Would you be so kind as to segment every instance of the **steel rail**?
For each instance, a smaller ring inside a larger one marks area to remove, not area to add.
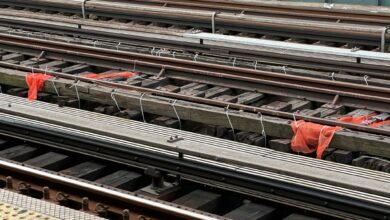
[[[6,161],[4,160],[0,160],[0,169],[10,170],[14,173],[21,173],[33,177],[34,179],[38,178],[43,180],[44,183],[48,181],[74,188],[80,190],[80,189],[85,190],[106,198],[115,198],[116,201],[121,200],[132,204],[137,206],[146,207],[149,209],[174,216],[184,219],[214,220],[217,220],[221,218],[212,217],[208,214],[203,214],[199,213],[183,208],[177,207],[177,205],[163,203],[153,200],[127,193],[125,193],[100,186],[96,184],[92,184],[84,181],[79,181],[79,180],[62,175],[57,175],[49,172],[36,169],[23,165]]]
[[[209,46],[200,43],[186,42],[186,39],[178,37],[174,34],[173,36],[177,39],[166,39],[160,36],[148,36],[140,38],[139,36],[144,31],[137,29],[135,30],[129,29],[129,31],[137,31],[138,34],[132,35],[131,33],[121,34],[114,31],[117,29],[107,30],[108,25],[104,25],[100,28],[107,27],[103,30],[89,30],[88,26],[98,25],[85,20],[63,19],[57,19],[50,16],[35,16],[29,13],[27,21],[12,18],[4,19],[0,19],[0,24],[6,25],[33,31],[41,31],[50,33],[69,34],[91,38],[98,40],[105,40],[135,44],[147,44],[154,47],[157,46],[168,48],[189,50],[194,52],[205,52],[219,55],[218,51],[211,50]],[[231,57],[260,60],[266,62],[281,64],[291,66],[297,66],[307,68],[321,69],[327,71],[341,71],[357,73],[380,78],[388,78],[390,77],[385,66],[360,63],[346,62],[317,58],[304,57],[282,54],[266,52],[262,52],[221,47],[220,50],[230,50]],[[53,21],[62,21],[66,23],[70,22],[75,27],[67,27],[63,25],[44,22],[46,19]],[[10,11],[5,14],[12,14],[19,15],[21,12],[14,12]],[[30,18],[39,18],[34,22]],[[170,36],[167,32],[161,32],[161,34],[167,34]],[[223,52],[220,56],[227,56]],[[83,25],[87,26],[86,30]],[[2,10],[0,13],[3,14]]]
[[[263,192],[269,192],[269,189],[275,189],[272,194],[283,196],[288,198],[292,196],[297,200],[297,196],[304,201],[309,200],[312,204],[323,204],[325,200],[327,203],[322,208],[339,210],[341,204],[346,205],[345,209],[341,210],[365,216],[371,216],[382,217],[388,215],[389,212],[387,208],[388,201],[379,199],[374,195],[375,200],[371,199],[369,195],[359,197],[350,194],[365,194],[365,193],[302,179],[265,171],[248,168],[247,170],[253,172],[242,172],[240,169],[246,170],[244,167],[229,169],[230,165],[224,163],[207,160],[203,160],[199,157],[186,157],[182,159],[176,156],[174,152],[170,154],[161,154],[161,149],[155,152],[148,151],[149,145],[142,148],[136,148],[137,143],[119,141],[115,141],[116,139],[106,136],[93,134],[88,132],[78,132],[72,129],[54,126],[55,130],[40,122],[36,122],[29,120],[33,123],[25,123],[21,118],[9,120],[8,117],[0,118],[0,124],[5,125],[0,127],[0,132],[4,134],[22,138],[34,142],[40,140],[45,143],[51,144],[52,140],[62,139],[61,145],[66,146],[68,150],[73,149],[77,149],[84,152],[89,152],[93,155],[105,154],[108,158],[111,155],[119,161],[133,161],[154,166],[158,165],[161,169],[174,174],[182,174],[191,178],[198,177],[205,178],[219,182],[223,178],[224,183],[231,184],[237,187],[244,187]],[[101,150],[99,152],[91,150],[97,148]],[[323,209],[321,212],[328,215]],[[349,193],[342,193],[343,190]]]
[[[0,42],[4,45],[14,44],[27,48],[36,48],[40,51],[46,51],[48,54],[53,51],[73,56],[78,56],[77,60],[84,56],[88,56],[92,58],[139,65],[143,65],[160,69],[179,71],[185,74],[206,77],[212,77],[218,80],[223,80],[227,78],[237,81],[251,82],[257,84],[272,85],[281,88],[290,87],[291,89],[312,92],[320,91],[333,95],[335,99],[332,101],[337,102],[337,99],[350,98],[354,98],[361,101],[366,100],[378,105],[381,103],[385,112],[389,110],[390,96],[390,89],[386,88],[369,86],[360,86],[355,84],[338,82],[296,76],[292,76],[262,71],[258,71],[197,62],[192,62],[168,58],[159,57],[90,47],[50,41],[41,40],[5,35],[0,34]],[[322,124],[334,126],[340,126],[345,128],[379,134],[390,135],[390,131],[359,125],[349,124],[322,118],[310,117],[292,113],[271,110],[263,108],[196,97],[154,89],[116,83],[91,79],[73,75],[49,71],[46,72],[58,77],[101,85],[110,87],[147,93],[178,99],[223,107],[228,107],[235,109],[251,112],[259,112],[268,115],[291,119],[295,118]],[[19,65],[1,62],[0,66],[27,71],[31,71],[31,67],[24,67]],[[34,70],[44,72],[44,69],[36,69]]]
[[[310,28],[315,27],[311,30],[324,31],[324,29],[331,29],[335,35],[339,31],[350,31],[352,35],[354,32],[359,33],[359,32],[365,37],[374,36],[378,37],[382,30],[383,25],[368,25],[350,24],[330,22],[315,22],[306,20],[302,20],[290,18],[290,19],[242,14],[224,13],[219,12],[214,17],[216,25],[220,22],[227,25],[253,25],[257,28],[261,27],[260,24],[265,27],[269,27],[281,25],[286,29],[290,26],[294,26],[295,29],[300,27],[301,30],[310,30]],[[196,19],[196,22],[206,23],[209,28],[211,21],[211,16],[213,16],[213,11],[198,10],[190,9],[180,9],[168,7],[142,5],[126,3],[128,4],[117,4],[105,1],[89,1],[90,8],[87,7],[87,9],[98,12],[106,12],[111,9],[111,13],[116,13],[126,15],[141,15],[150,17],[157,16],[164,18],[174,19],[175,17],[180,16],[180,19],[189,20]]]
[[[334,21],[354,21],[384,24],[388,24],[388,20],[390,16],[390,11],[382,7],[368,6],[359,6],[336,4],[331,8],[327,8],[325,4],[309,3],[274,2],[268,1],[232,0],[228,1],[222,0],[206,0],[194,1],[172,0],[138,0],[134,1],[122,0],[120,1],[109,1],[112,5],[116,4],[117,5],[125,3],[132,3],[136,2],[141,5],[155,5],[168,8],[171,7],[181,7],[215,11],[215,10],[223,12],[227,11],[230,12],[256,14],[267,14],[275,16],[300,17],[311,20],[315,18],[323,20],[326,19]],[[75,1],[47,0],[30,0],[27,4],[40,4],[43,6],[53,6],[57,4],[61,4],[61,6],[66,6],[79,9],[80,14],[81,12],[81,2]],[[106,1],[96,0],[89,0],[85,4],[103,3]],[[4,1],[1,2],[18,3],[27,3],[22,0],[14,0]]]
[[[104,1],[87,1],[84,8],[87,12],[100,16],[118,18],[141,20],[199,27],[211,28],[212,24],[219,28],[242,32],[249,32],[263,34],[269,34],[300,38],[303,34],[308,39],[321,39],[327,41],[335,41],[352,43],[357,42],[363,42],[369,45],[380,46],[381,38],[384,25],[366,25],[348,24],[332,22],[314,22],[306,20],[292,19],[258,16],[242,14],[220,13],[215,17],[214,12],[204,10],[182,9],[158,6],[152,6],[129,3],[115,3]],[[52,10],[62,11],[74,13],[80,13],[80,6],[73,2],[36,0],[27,2],[23,1],[2,1],[0,4],[7,5],[15,5],[21,7],[47,7]],[[390,40],[390,35],[385,37]]]
[[[4,94],[0,94],[0,104],[6,105],[10,103],[13,107],[22,105],[34,108],[52,112],[56,114],[66,114],[81,118],[85,120],[94,121],[98,121],[107,125],[112,125],[118,128],[139,131],[152,133],[158,136],[165,137],[178,135],[186,140],[217,147],[223,146],[226,149],[235,150],[235,151],[248,153],[252,155],[267,155],[267,157],[276,158],[285,161],[290,161],[301,164],[305,164],[314,168],[322,168],[326,169],[328,166],[327,162],[320,160],[313,160],[308,157],[297,157],[294,155],[287,155],[283,153],[272,152],[272,154],[269,154],[269,150],[265,148],[258,148],[257,146],[249,145],[208,136],[203,135],[186,131],[179,130],[172,128],[164,128],[138,121],[129,121],[125,119],[114,117],[107,115],[102,115],[101,113],[91,112],[86,113],[86,111],[68,107],[59,107],[56,105],[39,101],[33,102],[29,102],[24,98]],[[380,172],[379,173],[372,170],[354,167],[346,167],[335,162],[332,166],[332,170],[337,170],[338,173],[344,173],[366,178],[367,179],[381,179],[385,181],[388,176],[388,174]],[[15,111],[19,112],[20,108],[17,108]],[[45,121],[40,118],[41,122]],[[46,122],[50,122],[47,118]]]
[[[319,3],[282,2],[264,1],[233,0],[229,1],[221,0],[202,0],[194,1],[172,0],[135,0],[136,2],[143,3],[149,3],[164,5],[167,7],[182,7],[200,9],[218,10],[223,11],[230,11],[239,13],[258,14],[263,14],[278,16],[291,17],[295,18],[300,17],[310,19],[316,18],[336,21],[340,20],[344,22],[350,22],[354,21],[363,22],[368,22],[384,24],[388,24],[390,17],[390,10],[386,10],[382,7],[372,6],[359,6],[336,4],[330,9],[325,7],[326,5]],[[133,1],[124,0],[127,2],[135,2]]]
[[[386,88],[373,86],[359,85],[353,83],[339,82],[335,81],[283,74],[265,71],[240,68],[214,64],[163,57],[144,54],[133,53],[93,47],[46,40],[36,39],[10,35],[0,33],[0,40],[3,45],[14,45],[29,48],[33,48],[48,52],[60,52],[64,54],[70,54],[82,56],[89,56],[93,58],[122,62],[130,64],[143,65],[167,70],[171,69],[199,75],[216,77],[220,78],[231,77],[232,79],[258,83],[264,83],[268,82],[274,84],[285,84],[282,86],[289,86],[293,88],[304,88],[310,91],[316,91],[320,90],[333,95],[344,95],[369,100],[376,96],[373,100],[377,101],[390,102],[390,88]]]

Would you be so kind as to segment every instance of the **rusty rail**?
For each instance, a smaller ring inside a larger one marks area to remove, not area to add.
[[[123,0],[121,1],[110,1],[111,4],[132,3],[137,3],[141,5],[150,5],[171,8],[187,8],[205,10],[217,10],[223,12],[229,12],[255,14],[265,14],[277,16],[292,17],[298,18],[297,17],[313,19],[313,18],[322,19],[330,19],[333,21],[343,20],[341,21],[355,21],[388,24],[390,17],[390,10],[382,7],[372,6],[362,6],[335,4],[330,7],[320,3],[308,3],[286,2],[262,1],[234,0],[229,1],[221,0],[201,0],[197,1],[177,0]],[[82,4],[75,1],[63,1],[41,0],[31,0],[29,3],[41,4],[51,6],[56,4],[60,4],[63,6],[70,6],[81,10]],[[85,4],[96,4],[104,3],[104,1],[89,0]],[[13,0],[14,3],[22,3],[26,4],[26,2],[22,0]]]
[[[101,199],[111,205],[120,204],[120,205],[127,204],[132,207],[142,208],[154,213],[159,213],[168,218],[210,220],[215,220],[222,219],[214,215],[178,205],[147,197],[133,193],[124,192],[119,190],[101,186],[90,182],[82,181],[78,179],[63,175],[59,175],[55,173],[16,163],[4,160],[0,160],[0,169],[3,175],[7,173],[11,174],[14,179],[27,180],[36,184],[36,187],[43,187],[42,184],[50,184],[54,185],[64,192],[80,193],[73,196],[81,200],[84,198],[79,198],[81,194],[94,196]]]
[[[390,88],[386,88],[331,81],[297,76],[287,75],[263,71],[259,71],[191,61],[180,60],[168,58],[104,49],[58,42],[48,41],[0,34],[0,42],[4,45],[16,45],[25,48],[34,48],[40,51],[45,51],[47,56],[54,52],[64,55],[78,56],[77,60],[84,57],[131,65],[141,65],[158,69],[165,69],[165,73],[169,71],[174,71],[183,73],[191,77],[212,77],[214,82],[227,79],[249,83],[261,84],[266,86],[270,85],[281,90],[287,87],[297,92],[299,91],[309,93],[326,94],[333,98],[328,101],[335,104],[344,98],[347,99],[353,99],[357,102],[365,102],[377,105],[376,109],[380,109],[385,112],[390,108]],[[48,71],[48,73],[58,77],[116,88],[131,90],[200,103],[259,113],[285,118],[291,119],[295,118],[322,124],[334,126],[341,126],[345,128],[379,134],[390,135],[390,131],[359,125],[338,122],[332,120],[313,117],[309,117],[297,114],[238,104],[185,95],[181,94],[136,86],[120,84],[112,82],[102,81],[56,72]],[[0,66],[27,71],[31,71],[31,67],[26,67],[1,61]],[[35,69],[35,71],[46,71],[42,69]],[[375,109],[375,106],[366,106],[371,108]]]
[[[194,53],[200,53],[204,52],[226,57],[226,50],[228,50],[230,57],[249,59],[257,63],[257,59],[261,62],[281,64],[292,67],[300,67],[333,72],[341,71],[348,73],[356,73],[361,74],[361,82],[363,82],[363,75],[367,75],[371,77],[388,79],[390,76],[386,70],[387,61],[383,60],[371,63],[375,58],[364,55],[366,51],[351,52],[347,49],[334,53],[329,54],[325,52],[323,57],[322,51],[318,54],[314,52],[309,54],[301,51],[300,46],[305,47],[309,45],[293,44],[296,52],[285,53],[281,50],[277,49],[273,52],[269,52],[267,48],[251,50],[246,49],[244,43],[247,38],[242,38],[242,42],[234,40],[231,47],[225,47],[232,39],[228,40],[222,35],[214,35],[205,33],[193,34],[185,33],[184,29],[179,32],[172,31],[168,28],[154,29],[148,29],[148,24],[141,28],[136,28],[122,24],[118,26],[108,23],[84,19],[75,19],[68,17],[49,16],[42,13],[28,12],[24,10],[0,10],[0,15],[7,17],[1,21],[2,25],[19,27],[27,30],[57,33],[80,35],[90,37],[97,40],[106,39],[113,41],[119,45],[118,42],[144,45],[147,44],[151,47],[158,47],[191,51]],[[108,31],[111,27],[114,28],[113,32],[97,31],[90,32],[88,29],[91,26]],[[125,31],[137,31],[136,35],[127,34],[118,36],[117,29]],[[382,44],[381,48],[386,49],[386,43],[390,41],[384,37],[382,28]],[[160,36],[161,33],[170,37],[174,37],[175,40],[168,40]],[[65,24],[73,25],[70,31],[62,28]],[[59,22],[58,24],[46,25],[47,21]],[[214,41],[219,39],[223,40],[218,45]],[[248,68],[256,68],[256,64],[251,64]],[[333,54],[340,56],[341,60],[335,58]],[[144,37],[140,38],[138,34],[143,34]],[[340,55],[345,52],[349,55]],[[376,45],[380,41],[377,38]],[[383,59],[387,56],[383,54]],[[257,47],[252,46],[252,48],[261,48]]]
[[[126,1],[129,2],[148,3],[168,7],[178,7],[211,10],[228,11],[240,13],[256,14],[279,16],[296,18],[315,19],[350,22],[354,21],[375,23],[387,25],[390,18],[390,11],[382,7],[372,6],[361,6],[337,4],[329,7],[326,4],[316,3],[284,2],[266,1],[255,1],[235,0],[231,1],[219,0],[204,0],[194,1],[172,0],[138,0],[134,1]]]
[[[390,20],[390,13],[379,13],[380,15],[367,12],[365,13],[347,14],[346,10],[336,13],[313,8],[309,10],[296,8],[292,10],[285,7],[275,6],[269,6],[245,3],[231,2],[220,2],[202,1],[197,3],[194,1],[181,1],[177,0],[169,1],[159,1],[153,0],[122,2],[98,1],[88,1],[82,5],[74,2],[60,1],[33,0],[26,4],[26,2],[21,0],[13,1],[2,1],[1,4],[6,5],[13,5],[21,7],[47,7],[47,8],[75,13],[82,13],[83,18],[87,13],[122,18],[145,20],[155,22],[200,26],[208,28],[216,27],[216,26],[237,31],[244,30],[250,32],[272,32],[294,36],[310,35],[315,34],[311,38],[322,35],[327,37],[328,40],[335,39],[343,39],[349,42],[353,39],[357,41],[370,41],[370,45],[380,45],[381,33],[383,28]],[[345,21],[362,22],[362,24],[349,24]],[[312,18],[318,18],[318,21],[313,22]],[[149,3],[158,3],[154,5]],[[233,13],[230,11],[234,9]]]

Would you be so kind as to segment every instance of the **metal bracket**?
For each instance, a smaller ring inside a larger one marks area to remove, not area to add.
[[[149,193],[153,195],[160,195],[176,186],[172,183],[166,182],[165,183],[164,176],[166,174],[154,167],[147,167],[147,168],[144,172],[145,175],[152,177],[152,184],[142,189],[142,191]]]
[[[331,9],[335,7],[335,4],[333,3],[324,3],[323,7],[327,9]]]
[[[36,61],[38,61],[43,58],[46,54],[46,52],[45,51],[41,51],[41,52],[36,59],[38,60]]]
[[[166,68],[165,70],[165,66],[162,66],[162,68],[158,74],[155,76],[150,78],[156,79],[160,79],[165,72]]]
[[[337,94],[332,101],[331,105],[336,105],[339,101],[340,97],[339,94]]]
[[[388,26],[384,28],[381,35],[381,52],[384,53],[386,52],[386,47],[385,49],[386,43],[386,36],[388,32],[388,31],[390,28],[390,26]]]
[[[337,94],[333,99],[331,103],[328,103],[321,106],[321,107],[331,109],[337,110],[343,107],[342,105],[338,105],[338,104],[340,100],[340,96]]]
[[[180,137],[177,135],[173,136],[172,136],[166,141],[169,143],[174,143],[185,139],[181,137]]]
[[[352,48],[351,47],[351,52],[356,52],[360,50],[360,48],[356,46]]]

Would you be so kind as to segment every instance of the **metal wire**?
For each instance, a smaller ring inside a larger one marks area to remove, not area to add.
[[[263,121],[263,117],[262,113],[259,113],[260,117],[260,121],[262,129],[261,134],[262,132],[262,137],[263,135],[265,142],[264,140],[265,144],[265,148],[267,145],[267,136],[265,130],[264,124]]]
[[[60,97],[59,91],[57,89],[55,85],[54,79],[55,81],[56,77],[53,77],[51,81],[54,89],[58,97]]]
[[[193,61],[197,61],[197,57],[200,55],[197,53],[195,54],[193,59],[195,60]]]
[[[83,0],[82,5],[82,13],[83,19],[86,19],[85,7],[85,3],[89,0]]]
[[[297,128],[299,128],[299,126],[296,119],[295,113],[291,114],[293,115],[293,119]]]
[[[137,71],[136,70],[136,68],[137,60],[134,60],[134,63],[133,72]]]
[[[286,67],[287,66],[283,66],[284,75],[285,74],[287,74]]]
[[[115,104],[119,112],[120,110],[121,112],[121,110],[115,97],[115,94],[114,94],[116,90],[117,89],[113,89],[111,93],[111,97]]]
[[[332,72],[330,76],[333,81],[335,81],[334,77],[335,73],[336,72]]]
[[[364,77],[365,82],[368,87],[369,83],[368,85],[368,79],[369,77],[370,76],[366,75]]]
[[[236,137],[234,128],[232,123],[230,119],[229,112],[229,104],[225,109],[225,113],[228,120],[228,121],[233,133],[233,137],[235,141],[236,139]]]
[[[182,130],[181,120],[177,111],[175,107],[175,103],[177,102],[176,98],[172,103],[172,106],[178,120],[179,124],[179,129]]]
[[[79,79],[77,82],[73,83],[73,85],[69,88],[75,87],[75,89],[78,101],[78,106],[80,110],[81,108],[81,101],[79,93],[77,86],[77,85],[80,81]]]
[[[143,96],[144,98],[145,93],[141,93],[140,100],[139,100],[141,112],[143,120],[143,122],[147,123],[146,122],[145,117],[144,115],[144,112],[142,102]]]
[[[215,34],[215,18],[217,14],[217,12],[213,12],[212,14],[211,21],[212,29],[212,33]]]

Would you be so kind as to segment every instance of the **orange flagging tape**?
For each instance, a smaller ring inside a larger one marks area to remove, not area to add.
[[[37,98],[38,92],[42,90],[44,85],[44,82],[52,77],[51,75],[47,75],[42,73],[28,73],[26,76],[26,84],[27,84],[29,89],[28,94],[28,100],[31,101],[36,100]]]
[[[386,125],[390,125],[390,120],[386,120],[384,121],[378,122],[368,125],[371,127],[375,128]]]
[[[118,73],[100,74],[96,74],[92,73],[83,75],[81,76],[84,77],[94,79],[104,79],[116,77],[124,77],[128,78],[133,77],[137,75],[137,73],[131,72],[118,72]]]
[[[335,132],[342,129],[341,127],[326,126],[318,124],[307,122],[301,120],[291,124],[292,129],[295,135],[294,136],[291,143],[291,148],[294,152],[298,152],[306,154],[316,152],[318,159],[321,159],[323,153],[330,143],[333,137]]]
[[[53,76],[41,73],[28,73],[26,76],[26,82],[28,86],[29,90],[28,93],[28,101],[32,101],[37,99],[38,92],[41,91],[44,85],[44,82],[52,77]],[[117,72],[119,73],[99,74],[94,74],[94,73],[83,75],[83,77],[94,79],[105,79],[115,77],[119,77],[117,76],[129,78],[134,76],[138,74],[137,73],[129,72]]]
[[[307,122],[300,120],[301,121],[293,122],[291,125],[294,135],[292,139],[291,146],[292,151],[307,154],[315,152],[318,159],[322,159],[322,154],[329,145],[333,137],[336,132],[342,129],[342,127],[336,126],[335,127],[318,124]],[[390,120],[381,121],[377,122],[373,122],[372,117],[377,114],[372,114],[365,116],[359,116],[355,117],[349,116],[341,118],[338,121],[346,123],[359,124],[364,124],[375,128],[379,127],[383,125],[390,124]]]
[[[390,120],[386,120],[372,123],[372,117],[376,115],[377,114],[371,114],[366,116],[348,117],[344,117],[339,119],[340,122],[350,123],[357,124],[365,124],[369,126],[370,127],[376,128],[387,124],[390,124]]]

